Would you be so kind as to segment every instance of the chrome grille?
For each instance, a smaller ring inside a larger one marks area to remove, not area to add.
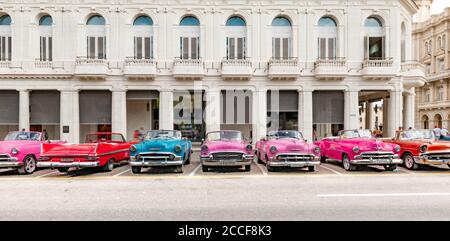
[[[436,153],[428,153],[424,154],[425,157],[430,160],[445,160],[450,159],[450,152],[440,152]]]
[[[277,154],[277,159],[283,161],[309,161],[314,159],[314,156],[309,154],[279,154],[278,156]]]
[[[0,154],[0,162],[5,161],[9,161],[10,160],[10,156],[7,154]]]
[[[170,160],[174,159],[175,155],[168,153],[142,153],[144,154],[139,154],[140,158],[146,160],[144,159],[155,160]]]
[[[224,152],[220,153],[212,153],[213,159],[222,160],[237,160],[242,159],[243,153],[231,152]]]
[[[394,153],[390,152],[365,152],[360,155],[361,157],[361,159],[370,159],[374,160],[379,159],[393,159],[394,157]]]

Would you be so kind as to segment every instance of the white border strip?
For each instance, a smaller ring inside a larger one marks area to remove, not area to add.
[[[419,196],[450,196],[450,193],[371,193],[373,194],[368,193],[366,194],[318,194],[317,197],[329,198],[332,197],[400,197]]]

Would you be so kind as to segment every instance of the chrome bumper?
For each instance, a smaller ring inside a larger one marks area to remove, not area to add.
[[[23,162],[19,162],[17,158],[10,158],[10,160],[6,161],[1,161],[0,164],[0,168],[12,168],[19,167],[23,166]]]
[[[60,168],[65,167],[69,168],[74,167],[78,168],[87,167],[97,167],[101,164],[98,161],[96,162],[37,162],[37,167],[48,168]]]
[[[445,159],[441,158],[431,159],[427,156],[425,155],[421,155],[419,156],[414,156],[414,160],[417,164],[434,165],[449,165],[450,163],[450,159]]]
[[[404,160],[400,159],[371,159],[373,160],[367,159],[354,159],[356,160],[351,160],[350,163],[356,165],[393,165],[402,164]]]
[[[313,166],[320,165],[320,160],[317,158],[313,159],[315,160],[309,161],[281,161],[271,160],[267,162],[267,166],[274,167],[288,167],[297,168],[308,167]]]
[[[254,158],[254,155],[243,155],[243,159],[238,159],[222,160],[214,159],[210,156],[201,156],[200,159],[202,165],[205,166],[219,167],[222,166],[240,166],[251,165],[252,162]]]
[[[130,166],[135,167],[154,167],[173,166],[178,166],[183,164],[183,161],[181,160],[177,160],[169,161],[165,160],[161,161],[157,161],[151,160],[153,161],[132,161],[130,162]]]

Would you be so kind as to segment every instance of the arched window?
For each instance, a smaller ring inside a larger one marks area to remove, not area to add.
[[[292,57],[292,35],[293,37],[292,29],[292,25],[290,20],[282,16],[280,16],[273,19],[272,24],[272,57],[275,59],[288,59]]]
[[[87,58],[92,59],[106,59],[106,36],[105,25],[106,21],[102,16],[98,15],[94,15],[89,18],[86,23],[87,27]]]
[[[52,50],[53,44],[52,39],[52,29],[53,21],[51,16],[49,15],[43,15],[39,20],[39,24],[40,44],[40,61],[52,61],[53,49]]]
[[[227,46],[227,59],[246,59],[246,37],[247,33],[245,20],[240,17],[234,16],[228,19],[226,23],[226,31],[227,37],[226,42]]]
[[[318,59],[335,59],[337,54],[337,25],[334,19],[330,17],[326,16],[321,18],[318,22],[319,29],[318,36]]]
[[[134,41],[134,59],[154,59],[153,52],[153,48],[154,44],[153,37],[153,21],[150,17],[146,16],[140,16],[135,19],[133,23]]]
[[[200,59],[200,21],[196,17],[192,16],[185,16],[180,22],[180,33],[181,31],[180,40],[180,59]]]
[[[423,129],[429,129],[429,120],[428,116],[424,115],[423,117],[422,115],[422,123]]]
[[[370,16],[365,20],[364,24],[366,35],[364,41],[365,55],[365,59],[372,60],[380,60],[386,58],[385,53],[386,52],[385,48],[386,48],[384,28],[382,22],[379,18],[374,16]]]
[[[11,17],[8,15],[4,15],[0,17],[0,61],[11,61],[12,51],[12,47],[11,24]]]
[[[434,117],[434,120],[433,121],[435,126],[439,127],[437,128],[442,128],[442,116],[440,114],[436,114]]]

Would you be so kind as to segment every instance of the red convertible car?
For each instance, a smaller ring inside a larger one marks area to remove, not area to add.
[[[407,130],[405,131],[397,132],[395,137],[392,139],[385,139],[384,141],[388,143],[393,143],[398,145],[401,147],[401,151],[400,155],[403,160],[405,167],[409,169],[418,169],[422,165],[448,165],[450,168],[450,142],[446,141],[437,140],[432,130]]]
[[[126,142],[122,134],[105,132],[98,132],[100,133],[87,134],[85,143],[81,144],[42,144],[41,155],[37,163],[37,167],[51,168],[55,168],[62,172],[68,172],[69,168],[100,167],[106,172],[112,171],[115,164],[129,160],[129,147],[136,142]]]

